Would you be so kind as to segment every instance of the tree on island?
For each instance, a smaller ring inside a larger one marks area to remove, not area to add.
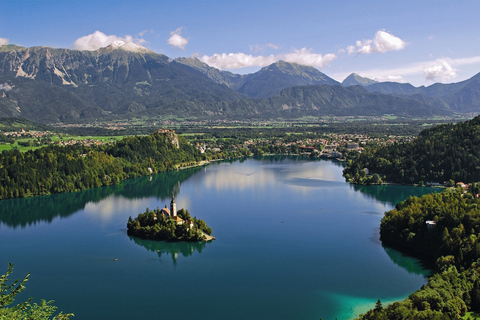
[[[140,213],[135,219],[129,218],[127,225],[127,231],[128,235],[145,239],[175,241],[200,241],[205,240],[204,234],[211,235],[212,231],[203,220],[198,219],[195,217],[192,218],[188,210],[182,209],[178,210],[177,215],[183,221],[179,222],[164,215],[158,207],[152,211],[147,208],[144,213]]]

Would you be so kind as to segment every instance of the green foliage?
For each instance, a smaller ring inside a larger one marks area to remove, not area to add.
[[[0,199],[19,198],[47,194],[77,191],[101,186],[118,184],[122,180],[133,177],[148,175],[150,167],[152,173],[175,169],[178,164],[186,162],[191,163],[201,160],[200,153],[179,136],[179,149],[172,144],[173,135],[153,133],[147,136],[127,137],[115,144],[91,147],[75,146],[50,146],[23,153],[17,150],[3,151],[0,155]]]
[[[11,306],[14,302],[16,295],[23,291],[25,288],[25,284],[29,279],[29,273],[21,282],[17,279],[8,285],[9,280],[10,281],[9,277],[13,271],[13,266],[10,262],[6,274],[0,276],[0,319],[15,319],[38,320],[44,320],[48,319],[59,320],[66,320],[73,316],[73,314],[63,314],[61,311],[58,315],[53,316],[58,307],[53,306],[53,301],[46,302],[45,300],[41,300],[40,304],[35,303],[31,304],[32,298],[29,299],[25,302],[12,306]]]
[[[480,307],[480,211],[478,207],[480,200],[459,188],[438,193],[425,195],[420,198],[412,197],[400,203],[392,210],[386,213],[381,222],[380,235],[383,244],[389,246],[400,249],[405,252],[423,257],[436,262],[436,271],[425,286],[411,295],[404,301],[394,303],[382,309],[376,307],[359,318],[363,319],[460,319],[469,311],[478,311]],[[434,226],[425,224],[430,220],[435,222]]]
[[[409,184],[424,182],[435,182],[442,183],[451,179],[450,184],[456,181],[471,182],[480,180],[480,117],[461,123],[440,125],[423,131],[413,142],[397,144],[370,149],[366,149],[363,153],[356,156],[343,172],[351,177],[356,177],[363,168],[367,168],[372,172],[386,176],[387,181]],[[354,178],[354,182],[361,183],[361,181]]]
[[[212,229],[208,227],[204,221],[196,218],[197,217],[192,218],[187,210],[182,209],[178,210],[177,214],[184,222],[181,224],[177,224],[177,222],[169,217],[162,214],[160,209],[158,208],[150,211],[148,207],[145,212],[138,215],[135,219],[129,218],[127,224],[127,234],[144,239],[175,241],[199,241],[204,240],[203,232],[211,236]],[[192,227],[189,222],[193,223]]]
[[[387,212],[381,222],[380,231],[381,240],[386,245],[392,246],[437,261],[437,269],[441,270],[452,265],[467,268],[480,257],[480,210],[479,206],[480,202],[476,197],[472,197],[460,190],[447,190],[443,192],[425,195],[421,198],[412,197],[398,204],[395,209]],[[425,221],[433,221],[435,225],[427,225]]]

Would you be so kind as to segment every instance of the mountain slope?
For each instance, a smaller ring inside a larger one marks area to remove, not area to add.
[[[420,95],[428,97],[437,98],[440,103],[447,105],[454,111],[461,112],[480,112],[480,72],[478,74],[467,80],[456,83],[447,84],[437,83],[427,87],[423,86],[419,87],[415,87],[407,83],[385,82],[380,82],[365,86],[366,89],[371,92],[379,92],[384,94],[407,95],[414,99]]]
[[[442,108],[438,109],[421,102],[406,98],[369,92],[360,86],[344,87],[340,85],[335,86],[323,85],[315,86],[303,86],[284,89],[279,93],[268,100],[273,109],[281,109],[284,114],[305,114],[314,116],[325,115],[348,116],[382,116],[386,114],[394,114],[398,116],[410,116],[414,114],[424,117],[436,115],[450,115],[452,111]]]
[[[2,46],[0,50],[0,117],[22,117],[42,123],[90,121],[94,119],[128,119],[133,117],[207,119],[252,119],[296,118],[311,115],[319,117],[326,115],[377,116],[389,114],[405,117],[425,117],[451,115],[453,108],[459,112],[480,112],[480,75],[460,83],[448,85],[441,84],[416,88],[409,84],[389,83],[375,83],[365,86],[344,86],[314,68],[280,61],[249,75],[238,75],[213,68],[194,58],[181,58],[174,60],[134,44],[117,41],[108,47],[93,51],[84,51],[41,47],[25,48],[13,45]],[[351,74],[350,83],[369,83],[373,80]]]
[[[338,85],[338,82],[330,78],[315,68],[287,62],[283,61],[279,61],[261,69],[257,72],[251,74],[243,75],[234,74],[227,71],[222,71],[208,65],[195,58],[177,58],[176,61],[189,66],[198,70],[214,81],[220,84],[224,84],[252,98],[268,98],[286,88],[305,85],[318,85],[323,84]]]
[[[188,58],[180,57],[175,59],[176,62],[189,66],[199,71],[205,75],[210,79],[217,83],[226,85],[234,90],[238,90],[243,84],[247,79],[248,75],[241,75],[232,73],[227,71],[223,71],[210,66],[204,63],[197,58],[193,57]]]
[[[154,53],[140,46],[124,44],[116,47],[114,45],[94,51],[84,51],[38,47],[0,51],[0,83],[7,83],[11,88],[0,93],[0,116],[11,116],[14,108],[19,114],[42,122],[63,121],[72,121],[110,114],[119,115],[155,108],[161,114],[163,106],[188,103],[196,106],[192,112],[206,115],[216,110],[222,102],[240,99],[241,95],[225,86],[215,83],[199,72],[189,67],[171,60],[166,56]],[[168,113],[175,114],[175,108],[171,108]],[[49,105],[51,101],[55,110],[50,110]],[[45,112],[40,112],[39,108],[46,108]]]
[[[263,68],[259,71],[253,74],[248,75],[246,80],[242,86],[238,90],[238,91],[250,97],[257,98],[268,98],[279,92],[283,89],[296,86],[328,84],[329,85],[338,85],[339,83],[321,72],[316,68],[280,61]]]
[[[352,86],[356,85],[367,86],[372,84],[377,83],[377,81],[367,78],[361,76],[355,73],[353,73],[343,80],[342,85],[345,86]]]

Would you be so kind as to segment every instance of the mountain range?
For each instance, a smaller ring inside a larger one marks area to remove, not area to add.
[[[120,41],[95,51],[86,51],[40,47],[26,48],[14,45],[0,46],[0,117],[20,117],[44,123],[91,121],[95,119],[128,119],[132,118],[163,119],[290,119],[308,116],[318,117],[331,116],[379,116],[390,114],[407,118],[413,117],[451,116],[460,113],[480,113],[480,74],[462,82],[451,84],[435,84],[428,87],[415,87],[409,84],[389,82],[379,82],[353,74],[340,83],[321,72],[316,68],[280,61],[251,74],[239,75],[211,67],[194,57],[172,59],[135,44]]]

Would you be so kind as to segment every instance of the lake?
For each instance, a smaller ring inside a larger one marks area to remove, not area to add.
[[[15,265],[12,280],[31,274],[26,290],[19,296],[20,300],[32,296],[54,301],[59,310],[76,313],[75,319],[339,319],[350,319],[372,307],[379,298],[384,302],[402,299],[425,284],[429,272],[419,261],[382,246],[379,240],[379,225],[384,212],[393,208],[395,204],[411,195],[421,196],[436,189],[404,186],[355,186],[344,182],[341,163],[322,160],[312,161],[288,156],[217,163],[204,167],[166,173],[125,181],[119,185],[74,193],[0,201],[0,274],[4,274],[10,261]],[[217,240],[206,243],[172,243],[149,241],[129,237],[126,232],[126,224],[129,216],[135,217],[146,209],[168,206],[174,192],[177,209],[184,208],[207,223]]]

